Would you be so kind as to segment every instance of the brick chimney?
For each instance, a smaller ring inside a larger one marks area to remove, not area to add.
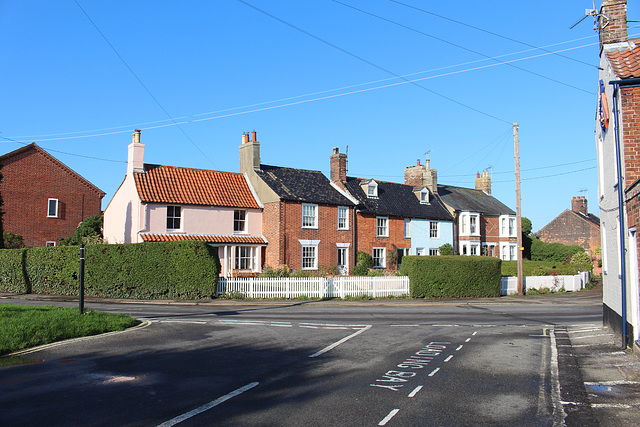
[[[600,12],[597,18],[597,25],[599,32],[601,52],[605,44],[625,42],[628,41],[627,24],[627,0],[602,0]]]
[[[250,133],[246,132],[242,134],[242,142],[239,148],[239,159],[240,163],[239,167],[239,171],[243,173],[257,169],[260,169],[260,144],[257,140],[257,134],[255,131]]]
[[[330,178],[331,182],[335,183],[343,187],[346,181],[347,165],[347,155],[343,153],[339,153],[339,148],[334,146],[332,155],[330,157]]]
[[[429,159],[426,159],[425,165],[421,165],[418,158],[416,166],[406,167],[404,171],[405,184],[417,188],[427,187],[432,193],[437,194],[437,169],[431,169]]]
[[[136,129],[132,136],[132,143],[128,147],[127,175],[132,175],[133,172],[144,172],[144,153],[145,145],[140,142],[140,138],[141,130]]]
[[[475,180],[475,189],[478,190],[484,191],[486,194],[491,195],[491,178],[488,171],[486,171],[481,174],[477,172],[477,177]]]
[[[588,215],[587,206],[587,199],[583,196],[576,196],[578,197],[573,197],[571,205],[571,208],[573,212],[580,213],[586,216]]]

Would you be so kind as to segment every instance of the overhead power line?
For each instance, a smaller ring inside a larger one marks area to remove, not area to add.
[[[138,76],[119,53],[117,50],[96,24],[85,10],[78,2],[77,0],[74,0],[77,5],[97,31],[111,48],[120,60],[134,77],[140,84],[159,107],[180,131],[205,158],[215,167],[217,167],[206,155],[199,147],[186,133],[178,123],[174,119]]]
[[[519,70],[536,76],[577,90],[593,96],[593,91],[589,91],[555,79],[512,64],[508,62],[504,62],[497,58],[482,53],[466,47],[416,29],[392,20],[372,13],[337,0],[330,0],[336,3],[362,13],[376,18],[400,27],[417,33],[441,42],[455,47],[484,57]]]

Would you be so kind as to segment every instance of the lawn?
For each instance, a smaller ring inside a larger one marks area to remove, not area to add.
[[[80,314],[77,308],[64,308],[49,306],[27,306],[4,304],[0,304],[0,356],[20,350],[71,338],[93,335],[114,331],[121,331],[139,323],[136,319],[124,314],[103,313],[85,309],[84,314]]]

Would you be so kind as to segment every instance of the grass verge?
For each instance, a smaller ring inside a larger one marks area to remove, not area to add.
[[[26,306],[6,304],[0,304],[0,356],[24,349],[67,339],[115,331],[120,331],[140,323],[135,319],[125,314],[105,313],[87,310],[81,316],[78,309],[47,306]]]

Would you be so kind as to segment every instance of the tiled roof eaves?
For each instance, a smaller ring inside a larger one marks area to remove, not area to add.
[[[605,46],[605,54],[615,74],[621,79],[634,78],[640,77],[640,47],[637,46],[640,42],[640,39],[630,39],[628,43],[618,43],[614,45]]]
[[[243,174],[230,172],[145,164],[145,173],[134,172],[134,178],[139,196],[141,201],[149,203],[170,203],[191,205],[254,208],[260,208],[249,187]]]
[[[187,234],[140,233],[140,235],[145,242],[159,242],[182,241],[203,241],[209,243],[223,243],[246,244],[267,244],[268,242],[264,236],[228,235]]]

